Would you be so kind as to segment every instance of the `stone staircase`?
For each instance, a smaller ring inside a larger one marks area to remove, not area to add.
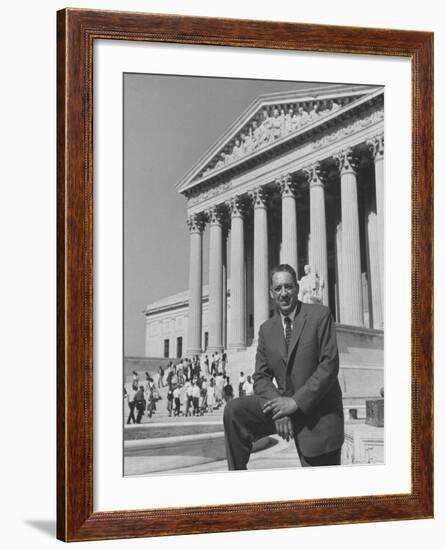
[[[253,375],[255,367],[256,345],[254,344],[241,351],[229,350],[227,353],[228,359],[226,368],[226,372],[235,390],[235,395],[237,395],[238,381],[241,372],[243,372],[245,376],[249,375]]]
[[[254,345],[242,351],[233,351],[229,350],[227,353],[228,359],[226,371],[234,388],[236,397],[238,394],[238,380],[241,370],[246,375],[252,375],[254,371],[255,363],[256,346]],[[158,365],[159,361],[155,361],[152,366],[148,366],[148,362],[141,362],[140,366],[133,362],[134,369],[138,374],[140,384],[145,382],[145,372],[149,372],[152,377],[157,381]],[[127,389],[131,386],[132,378],[132,373],[127,369],[124,378],[125,385]],[[158,389],[162,399],[166,398],[167,391],[167,387]],[[177,363],[179,360],[175,360]]]

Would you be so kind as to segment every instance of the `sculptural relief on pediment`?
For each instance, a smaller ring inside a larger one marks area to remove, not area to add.
[[[354,101],[359,95],[340,98],[290,102],[262,107],[237,133],[224,147],[197,175],[194,180],[198,180],[234,163],[240,159],[260,150],[280,139],[301,131],[304,127],[332,114]]]

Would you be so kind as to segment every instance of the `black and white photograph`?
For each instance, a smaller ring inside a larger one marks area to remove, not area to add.
[[[90,0],[4,3],[2,114],[3,145],[2,256],[2,362],[6,375],[2,464],[2,547],[53,550],[68,541],[80,548],[177,550],[191,544],[194,550],[221,550],[250,547],[254,550],[356,550],[440,548],[445,536],[445,437],[445,338],[445,262],[442,247],[445,235],[445,163],[437,159],[445,144],[444,109],[445,83],[445,21],[441,2],[395,3],[378,0],[366,6],[350,0],[296,3],[292,0],[258,2],[187,0]]]
[[[283,81],[128,73],[123,75],[124,318],[123,403],[124,476],[135,476],[369,464],[384,462],[384,87],[337,83]]]

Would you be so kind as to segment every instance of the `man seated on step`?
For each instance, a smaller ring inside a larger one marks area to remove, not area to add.
[[[253,442],[265,436],[276,433],[285,440],[294,439],[296,447],[302,466],[340,465],[341,449],[344,438],[344,426],[342,396],[338,380],[339,360],[334,323],[329,308],[319,304],[307,304],[299,302],[297,277],[293,268],[286,263],[272,269],[270,293],[276,308],[275,315],[263,323],[259,330],[254,377],[254,394],[234,399],[227,403],[224,413],[224,423],[226,450],[229,471],[247,469]]]

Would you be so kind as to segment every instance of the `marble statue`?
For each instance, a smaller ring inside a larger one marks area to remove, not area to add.
[[[244,133],[240,136],[242,136],[243,146],[243,150],[245,154],[248,154],[252,152],[254,148],[254,146],[251,129],[248,130],[250,131],[246,134]]]
[[[299,124],[299,118],[296,112],[292,109],[292,114],[290,122],[290,131],[292,132],[296,130],[298,128]]]
[[[285,112],[284,108],[281,108],[280,113],[281,130],[281,134],[282,136],[285,135]]]
[[[298,297],[301,302],[309,304],[318,303],[322,303],[323,299],[324,281],[322,276],[315,272],[313,272],[310,265],[305,265],[304,268],[305,275],[298,281],[299,285],[299,293]]]
[[[261,124],[261,145],[267,144],[270,141],[271,137],[271,120],[269,115],[266,109],[264,109],[263,114],[263,120]]]
[[[282,129],[282,121],[277,108],[273,108],[273,115],[270,122],[272,140],[273,139],[275,140],[280,138],[281,137]]]
[[[299,126],[302,126],[308,123],[309,121],[309,115],[305,109],[301,106],[298,108]]]
[[[317,273],[315,275],[315,281],[311,297],[311,303],[317,303],[321,304],[323,303],[323,299],[324,281],[323,277]]]
[[[257,121],[253,121],[252,124],[252,130],[251,132],[253,144],[253,149],[257,149],[259,146],[261,142],[262,131],[261,130],[261,126],[258,125]]]
[[[291,106],[284,116],[284,132],[285,134],[289,134],[292,130],[292,121],[294,114],[293,108]]]
[[[314,103],[312,108],[310,112],[309,113],[309,117],[312,121],[320,116],[319,108],[319,104],[318,103]]]
[[[237,159],[241,156],[242,152],[240,139],[236,137],[235,142],[232,152],[232,160],[236,160]]]

